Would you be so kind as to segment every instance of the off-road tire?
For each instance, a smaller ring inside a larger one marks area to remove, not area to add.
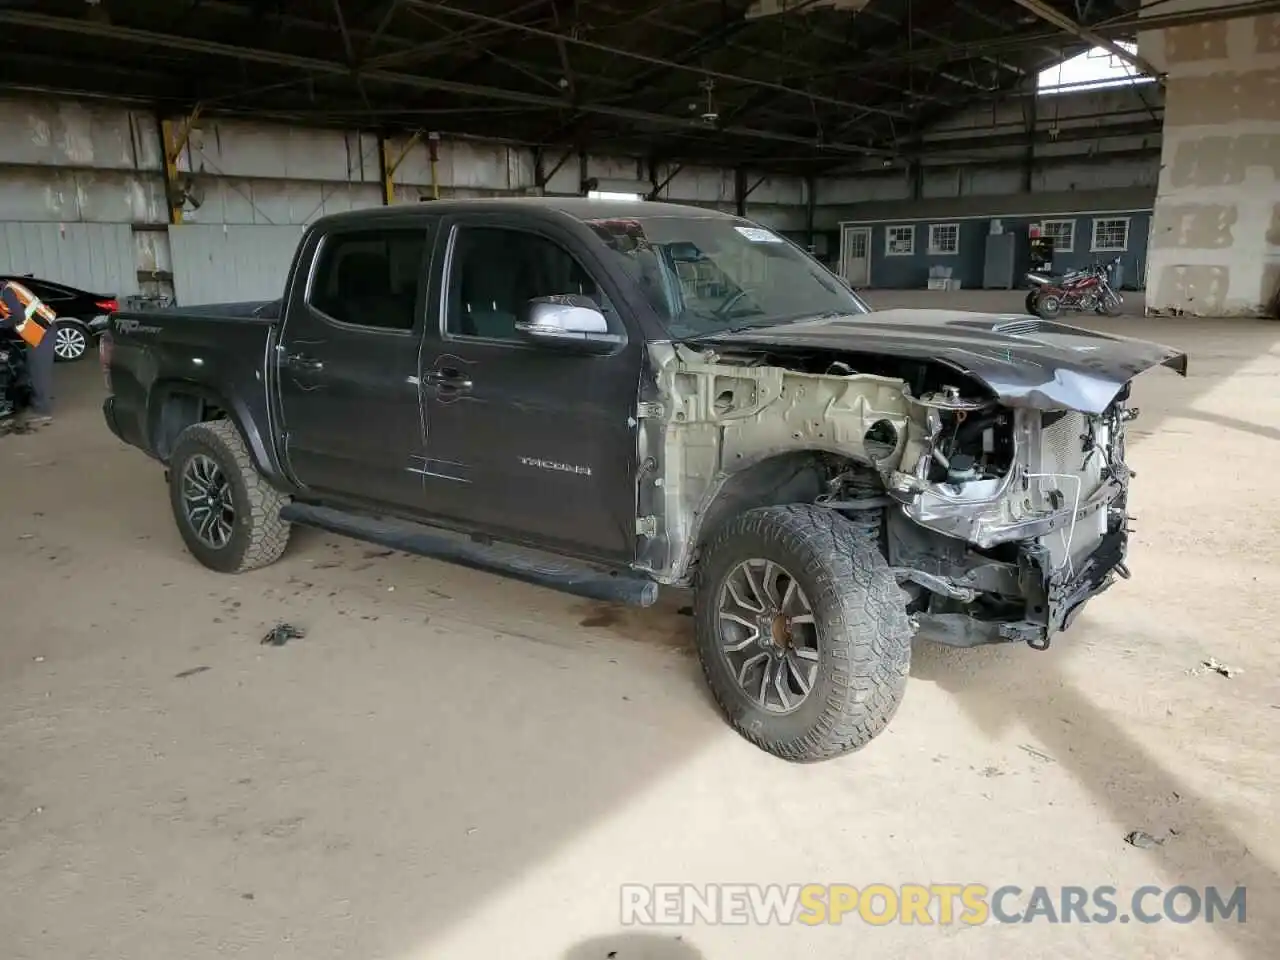
[[[836,757],[863,748],[887,726],[901,702],[909,671],[912,628],[905,607],[905,598],[874,540],[833,510],[809,504],[752,509],[730,520],[714,534],[701,556],[695,581],[696,647],[708,686],[730,724],[747,740],[777,757],[794,762],[814,762]],[[756,557],[780,563],[794,578],[812,604],[818,641],[818,670],[811,692],[795,712],[777,715],[764,710],[741,689],[720,649],[719,598],[724,581],[739,563]]]
[[[290,536],[290,525],[280,518],[280,509],[289,499],[270,485],[256,470],[238,428],[226,419],[198,423],[186,428],[177,438],[169,462],[168,475],[171,505],[179,531],[189,551],[204,566],[222,573],[241,573],[271,564],[283,554]],[[235,512],[233,532],[225,546],[215,549],[199,540],[187,519],[182,502],[182,478],[187,461],[197,454],[203,454],[215,462],[230,484]]]

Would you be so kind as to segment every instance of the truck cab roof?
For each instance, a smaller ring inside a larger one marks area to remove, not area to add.
[[[314,221],[317,227],[411,220],[423,214],[443,215],[482,212],[537,213],[562,214],[579,221],[633,217],[638,216],[738,220],[733,214],[706,207],[650,201],[633,201],[576,197],[535,197],[505,198],[473,198],[430,201],[415,205],[405,204],[333,214]]]

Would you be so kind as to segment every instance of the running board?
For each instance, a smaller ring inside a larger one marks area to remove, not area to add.
[[[630,572],[615,572],[519,548],[482,544],[408,521],[371,517],[325,507],[293,502],[281,508],[280,519],[406,552],[595,600],[621,603],[643,607],[651,606],[657,600],[658,584]]]

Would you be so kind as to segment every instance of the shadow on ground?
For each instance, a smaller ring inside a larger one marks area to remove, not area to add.
[[[703,960],[704,955],[680,936],[665,936],[643,933],[626,933],[603,936],[579,943],[564,954],[563,960]]]
[[[1055,663],[1022,648],[989,647],[960,652],[918,642],[913,651],[912,680],[933,682],[955,699],[971,721],[993,739],[1013,724],[1021,725],[1090,793],[1115,822],[1143,829],[1166,818],[1169,798],[1178,798],[1178,821],[1191,825],[1184,835],[1158,848],[1155,863],[1171,884],[1246,886],[1249,905],[1248,924],[1217,924],[1214,931],[1243,958],[1266,960],[1275,956],[1275,944],[1280,942],[1280,915],[1274,906],[1280,898],[1280,872],[1250,852],[1248,845],[1214,797],[1192,789],[1176,772],[1165,767],[1103,712]],[[1238,321],[1161,322],[1160,337],[1190,352],[1192,376],[1185,381],[1164,373],[1140,387],[1162,398],[1157,404],[1142,403],[1141,431],[1129,443],[1131,451],[1147,436],[1160,434],[1162,421],[1174,417],[1201,421],[1269,439],[1280,437],[1278,429],[1192,408],[1205,384],[1206,365],[1216,377],[1226,377],[1275,348],[1280,332],[1273,323]],[[1136,483],[1139,499],[1143,484],[1161,482],[1145,473]],[[1204,343],[1207,359],[1197,360],[1196,343]],[[1124,327],[1097,322],[1090,326],[1120,330]],[[1057,642],[1070,646],[1070,632]],[[1123,332],[1142,337],[1142,328]],[[1176,611],[1165,611],[1154,616],[1176,616]]]

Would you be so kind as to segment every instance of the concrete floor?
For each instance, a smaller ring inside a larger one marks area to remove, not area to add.
[[[1112,328],[1181,345],[1193,354],[1189,380],[1159,370],[1140,379],[1130,458],[1135,468],[1133,578],[1098,600],[1046,654],[1019,647],[958,652],[917,644],[907,699],[888,732],[860,754],[818,766],[788,766],[751,747],[722,724],[702,686],[679,596],[648,612],[618,610],[302,530],[280,564],[242,578],[211,574],[186,555],[171,520],[161,469],[111,437],[100,420],[97,368],[60,369],[63,416],[40,434],[0,438],[0,610],[0,953],[9,958],[451,958],[733,960],[793,955],[817,958],[1272,958],[1280,938],[1280,767],[1274,760],[1280,725],[1280,572],[1275,477],[1280,475],[1280,324],[1157,321],[1112,320]],[[619,884],[674,881],[1075,885],[1247,885],[1247,924],[900,926],[749,927],[728,925],[625,932],[619,925]],[[280,648],[260,646],[262,633],[281,618],[306,626],[309,635]],[[1136,849],[1122,840],[1130,830],[1178,834],[1157,849]],[[1017,309],[1009,294],[968,293],[964,305]],[[1194,668],[1210,655],[1243,671],[1231,679]]]

